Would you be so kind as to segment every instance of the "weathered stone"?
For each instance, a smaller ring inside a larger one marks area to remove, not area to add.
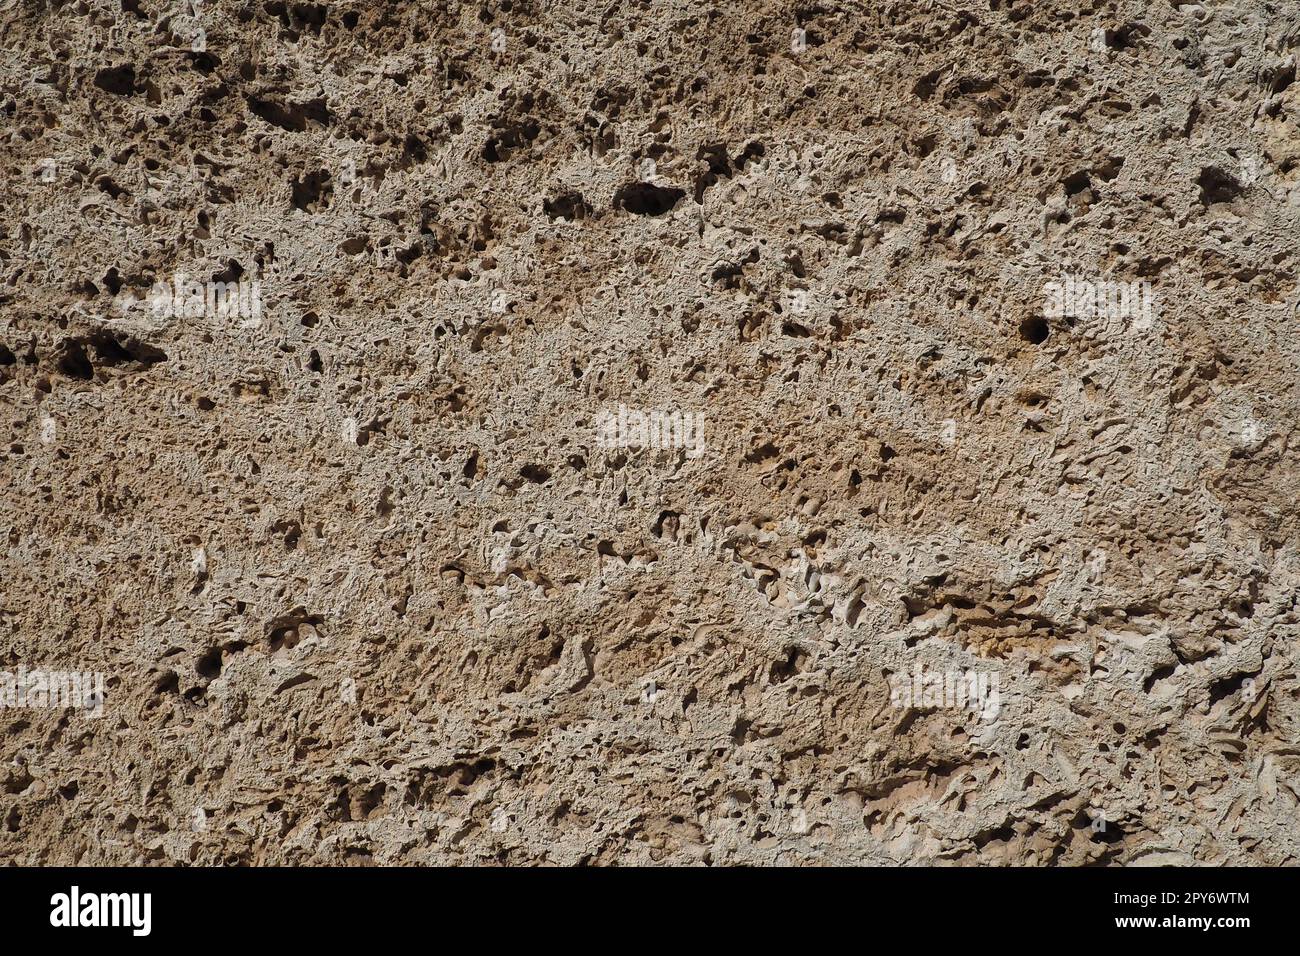
[[[24,863],[750,863],[1293,864],[1300,861],[1297,238],[1300,233],[1300,21],[1286,3],[1015,2],[685,3],[64,3],[0,0],[0,205],[0,671],[0,861]]]

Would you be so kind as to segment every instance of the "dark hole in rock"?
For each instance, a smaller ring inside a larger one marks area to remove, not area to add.
[[[295,180],[291,185],[291,200],[294,207],[302,211],[313,212],[329,207],[329,201],[333,193],[333,188],[330,173],[324,169],[310,172]]]
[[[730,176],[732,172],[724,144],[713,144],[700,147],[697,153],[697,159],[706,163],[707,169],[696,181],[694,191],[694,199],[697,204],[702,204],[705,191],[723,177]]]
[[[544,212],[551,220],[562,219],[572,221],[585,219],[590,212],[581,193],[574,191],[569,191],[561,194],[553,199],[544,199],[543,208]]]
[[[196,671],[200,676],[210,679],[214,679],[220,676],[222,669],[222,650],[218,647],[210,650],[199,659],[196,664]]]
[[[90,336],[89,342],[99,360],[105,364],[111,366],[128,363],[134,363],[146,367],[167,360],[167,355],[162,350],[128,337],[120,340],[112,333],[102,329]]]
[[[121,66],[101,69],[95,75],[94,84],[101,89],[117,95],[132,95],[137,92],[135,69],[133,65],[128,63]]]
[[[685,195],[684,190],[674,187],[663,187],[644,182],[634,182],[623,186],[615,193],[614,204],[636,215],[660,216],[671,210]]]
[[[66,377],[82,380],[89,380],[93,378],[93,366],[86,355],[84,345],[78,341],[66,344],[58,361],[57,368]]]
[[[1046,341],[1050,333],[1050,328],[1046,320],[1040,317],[1031,317],[1022,322],[1019,329],[1021,338],[1033,344],[1041,344]]]
[[[1196,180],[1200,190],[1199,202],[1205,207],[1215,204],[1232,202],[1244,193],[1244,188],[1235,178],[1216,167],[1205,167]]]
[[[300,132],[306,130],[309,121],[325,127],[330,123],[331,115],[323,98],[317,98],[303,104],[292,104],[283,105],[251,95],[245,99],[250,111],[267,122],[286,130]]]
[[[220,59],[205,51],[203,52],[189,51],[187,55],[193,68],[198,72],[205,75],[211,74],[220,63]]]
[[[496,163],[504,159],[513,151],[532,143],[540,133],[540,124],[529,116],[522,121],[501,129],[487,140],[481,152],[482,158],[490,163]]]

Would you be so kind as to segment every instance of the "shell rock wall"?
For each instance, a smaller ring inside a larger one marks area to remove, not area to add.
[[[31,864],[1294,864],[1300,861],[1299,520],[1300,12],[1284,0],[907,0],[845,3],[339,2],[0,0],[0,860]],[[102,680],[102,692],[56,702],[52,672]]]

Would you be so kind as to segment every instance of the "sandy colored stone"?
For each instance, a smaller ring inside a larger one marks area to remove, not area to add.
[[[0,0],[0,667],[103,673],[103,707],[0,707],[0,861],[33,864],[1294,864],[1300,861],[1298,237],[1300,233],[1300,17],[1288,2],[1146,0],[792,3],[337,3]],[[1051,315],[1049,284],[1072,277],[1148,290],[1149,312]],[[704,425],[700,447],[602,447],[621,408]],[[915,672],[982,677],[996,707],[932,706],[898,691]],[[248,282],[230,311],[156,309],[158,289]]]

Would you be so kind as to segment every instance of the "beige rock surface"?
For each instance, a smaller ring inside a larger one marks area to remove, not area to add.
[[[0,0],[0,671],[0,861],[21,863],[382,864],[1294,864],[1300,861],[1298,236],[1300,232],[1300,15],[1292,2],[1143,0],[791,3],[366,3]],[[50,700],[19,681],[39,670],[103,675],[102,700]]]

